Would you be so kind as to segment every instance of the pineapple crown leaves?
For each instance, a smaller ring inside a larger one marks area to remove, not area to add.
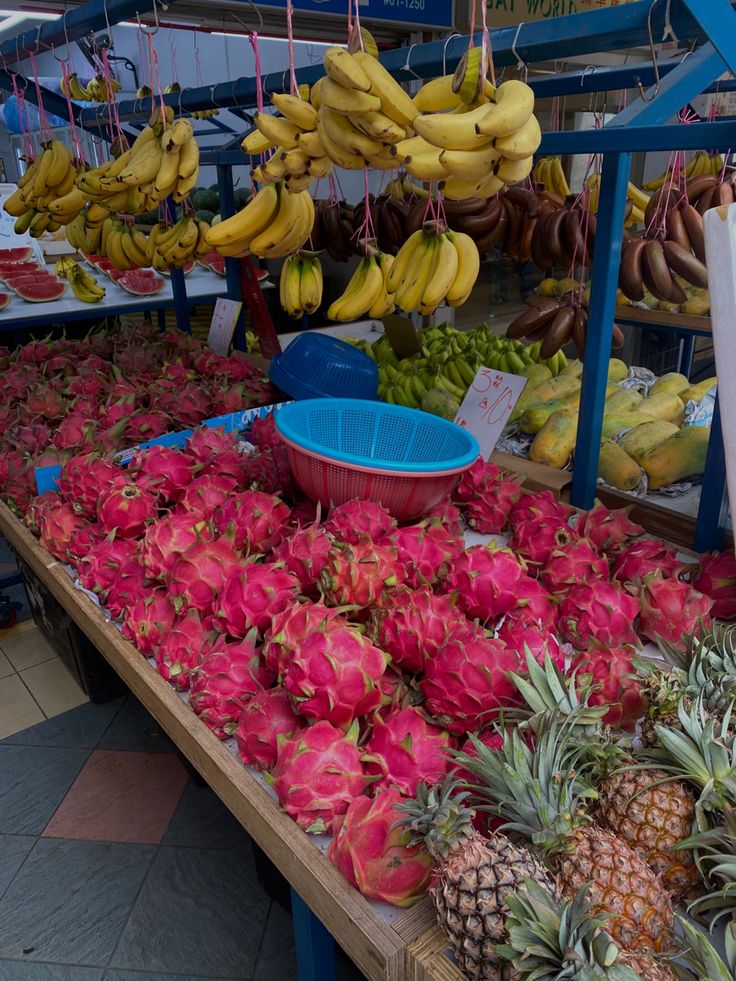
[[[533,714],[529,721],[532,728],[536,728],[536,723],[541,722],[544,726],[544,718],[550,715],[557,715],[589,730],[597,728],[608,710],[608,706],[589,706],[588,701],[593,688],[586,688],[579,694],[576,684],[576,671],[567,676],[558,668],[551,658],[548,651],[545,651],[544,666],[540,665],[525,643],[524,648],[528,677],[511,672],[511,676],[519,692]]]
[[[410,833],[409,845],[421,843],[435,859],[445,857],[476,834],[472,824],[474,811],[464,804],[469,795],[466,791],[458,791],[458,783],[450,775],[442,782],[430,787],[423,783],[419,784],[414,798],[397,805],[395,809],[406,815],[395,822],[394,827],[400,827]]]
[[[509,912],[506,923],[509,942],[495,946],[496,954],[511,964],[521,977],[530,981],[547,981],[552,978],[591,981],[602,979],[613,981],[635,981],[639,976],[627,967],[616,963],[620,950],[605,930],[604,918],[593,916],[589,906],[587,886],[580,889],[572,899],[558,900],[541,884],[531,879],[526,879],[523,888],[507,897],[506,902]]]
[[[684,937],[682,958],[695,973],[697,977],[711,981],[732,981],[736,973],[736,929],[733,923],[729,924],[725,933],[725,948],[727,963],[725,963],[703,932],[693,923],[683,916],[676,916]]]
[[[712,931],[715,924],[725,915],[736,921],[736,808],[724,807],[722,825],[697,832],[678,844],[678,849],[693,850],[696,863],[708,891],[693,901],[688,907],[688,912],[692,915],[707,914],[714,911],[710,926]]]

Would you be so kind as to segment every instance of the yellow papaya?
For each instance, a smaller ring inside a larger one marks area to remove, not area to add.
[[[598,474],[607,484],[620,490],[629,491],[634,489],[640,484],[643,474],[639,466],[618,443],[608,440],[602,442],[598,466]]]
[[[540,296],[549,297],[554,296],[557,286],[557,280],[553,278],[546,278],[540,282],[537,288],[537,292]]]
[[[581,378],[583,371],[583,362],[578,359],[574,359],[565,366],[559,374],[563,376],[570,376],[578,378]]]
[[[632,410],[628,411],[624,411],[604,416],[602,438],[608,440],[623,430],[627,430],[643,423],[653,421],[653,417],[647,414],[637,410]]]
[[[659,392],[643,400],[638,407],[639,411],[645,412],[657,419],[662,419],[680,425],[684,418],[684,404],[678,396],[670,393]]]
[[[699,403],[708,392],[717,382],[717,378],[713,376],[687,388],[679,395],[684,404],[689,400]]]
[[[608,376],[608,381],[616,383],[622,381],[628,376],[629,370],[628,366],[621,360],[616,358],[611,358],[609,361]]]
[[[530,407],[524,412],[519,421],[519,426],[524,433],[531,434],[538,434],[552,414],[561,409],[576,409],[579,401],[579,394],[575,394],[563,399],[550,400],[539,405]]]
[[[689,387],[689,381],[684,375],[674,372],[670,372],[658,378],[648,393],[650,397],[662,392],[678,395],[682,391]]]
[[[692,296],[682,306],[682,312],[688,315],[692,316],[707,317],[710,313],[710,299],[700,296]]]
[[[704,474],[710,431],[709,427],[691,426],[677,432],[641,457],[641,465],[648,475],[649,489],[655,490],[684,479]]]
[[[581,382],[579,378],[572,377],[560,374],[560,375],[547,381],[542,383],[536,387],[536,392],[541,403],[555,399],[563,398],[581,390]]]
[[[529,457],[532,461],[558,469],[562,469],[569,463],[575,446],[578,421],[578,412],[576,408],[561,408],[551,414],[538,432],[530,448]]]
[[[641,393],[633,389],[626,389],[618,387],[615,392],[607,397],[605,402],[604,413],[608,415],[624,411],[628,411],[638,406],[643,400]]]
[[[538,363],[533,363],[525,366],[520,373],[528,379],[527,387],[532,388],[552,378],[552,373],[547,365]]]
[[[680,430],[675,424],[662,419],[658,419],[654,421],[641,424],[631,429],[620,438],[618,443],[632,459],[638,462],[645,453],[654,448]]]

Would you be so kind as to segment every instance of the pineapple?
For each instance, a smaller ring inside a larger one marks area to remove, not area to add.
[[[678,916],[678,922],[684,934],[683,958],[691,969],[695,972],[695,976],[702,981],[732,981],[736,975],[736,926],[732,923],[726,928],[725,941],[727,965],[723,960],[708,939],[694,924],[683,917]]]
[[[423,784],[419,786],[416,797],[398,807],[407,814],[401,821],[412,833],[412,843],[422,842],[436,861],[437,880],[430,890],[440,926],[445,930],[460,967],[468,978],[486,981],[505,981],[509,976],[493,947],[506,939],[507,898],[523,885],[525,880],[531,879],[551,889],[555,888],[553,877],[529,851],[512,843],[504,834],[493,834],[484,838],[472,826],[473,811],[464,804],[467,794],[457,792],[457,786],[451,779],[429,789]]]
[[[671,945],[674,915],[670,899],[659,877],[627,842],[593,823],[585,805],[597,795],[588,773],[590,768],[573,722],[561,723],[553,715],[537,728],[535,748],[530,750],[518,730],[499,732],[503,741],[500,749],[493,751],[471,736],[478,757],[454,752],[454,761],[476,779],[471,791],[488,804],[488,810],[506,820],[506,828],[529,838],[556,872],[564,895],[570,899],[582,886],[589,885],[591,904],[595,912],[611,914],[610,930],[616,942],[626,950],[663,952]]]
[[[697,832],[683,844],[692,848],[698,857],[698,865],[703,874],[706,894],[693,901],[687,911],[693,915],[706,915],[713,910],[713,923],[725,915],[736,923],[736,808],[727,806],[723,809],[722,822],[719,826],[701,832]]]

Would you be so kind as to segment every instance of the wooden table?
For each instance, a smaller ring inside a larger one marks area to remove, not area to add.
[[[353,889],[311,839],[281,809],[252,769],[244,767],[228,748],[203,725],[180,696],[161,677],[84,592],[76,588],[69,574],[36,540],[6,505],[0,502],[0,532],[75,621],[144,706],[292,886],[294,927],[300,981],[330,981],[335,977],[333,937],[371,981],[404,981],[410,969],[407,945],[421,937],[435,924],[434,910],[427,898],[406,912],[371,903]]]

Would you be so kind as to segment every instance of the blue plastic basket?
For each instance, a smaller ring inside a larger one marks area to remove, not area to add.
[[[378,398],[378,370],[374,361],[355,347],[334,337],[316,332],[306,332],[295,338],[282,354],[276,356],[271,362],[269,376],[274,385],[295,399],[337,398],[374,400]]]

